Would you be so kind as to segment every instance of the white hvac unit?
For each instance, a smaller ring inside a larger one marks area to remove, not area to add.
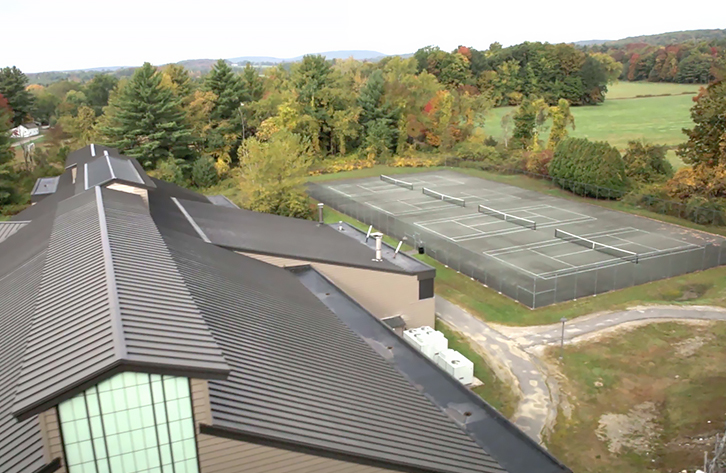
[[[442,333],[426,326],[416,328],[407,330],[403,332],[404,339],[427,357],[433,360],[435,355],[441,351],[447,349],[448,345],[448,341]]]
[[[439,352],[435,359],[436,364],[462,383],[462,384],[467,385],[471,384],[473,380],[473,363],[458,352],[452,349],[447,349]]]

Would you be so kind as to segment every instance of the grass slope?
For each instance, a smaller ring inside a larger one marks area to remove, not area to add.
[[[446,337],[449,344],[449,348],[457,351],[473,362],[474,366],[474,376],[480,380],[483,384],[471,390],[481,397],[507,418],[511,418],[515,411],[518,402],[518,398],[514,394],[511,389],[500,380],[487,364],[483,357],[469,343],[464,335],[454,329],[437,318],[435,328],[443,333]]]
[[[695,467],[703,464],[703,452],[712,449],[714,435],[723,430],[726,413],[723,396],[726,391],[726,323],[694,326],[671,323],[649,325],[599,342],[566,348],[563,363],[558,362],[559,349],[548,352],[551,363],[558,363],[567,380],[561,384],[573,408],[570,420],[561,413],[553,434],[548,441],[548,448],[575,472],[605,473],[616,472],[622,473],[694,471]],[[596,435],[604,414],[615,414],[618,425],[608,438]],[[648,402],[652,403],[650,423],[637,420],[640,406]],[[617,453],[613,453],[612,435],[623,437],[625,443]]]
[[[570,135],[574,137],[587,138],[594,141],[607,141],[621,149],[625,148],[628,141],[641,138],[657,144],[676,145],[686,140],[681,129],[691,127],[690,110],[693,104],[693,95],[679,95],[684,93],[694,94],[699,86],[674,84],[630,83],[613,84],[604,103],[596,106],[573,107],[571,111],[575,119],[576,130],[570,130]],[[501,119],[504,115],[513,111],[515,107],[500,107],[490,111],[484,127],[486,133],[498,139],[502,137]],[[642,98],[634,98],[638,95],[658,95],[667,93],[678,95]],[[548,132],[541,137],[546,141]],[[613,100],[612,97],[626,100]]]

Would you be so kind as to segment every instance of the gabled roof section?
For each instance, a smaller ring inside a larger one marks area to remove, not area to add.
[[[137,161],[133,158],[113,156],[106,154],[84,164],[82,176],[85,189],[106,184],[113,182],[117,182],[137,187],[149,189],[156,187]]]
[[[376,460],[406,471],[462,473],[505,471],[489,454],[377,353],[330,311],[290,273],[280,268],[207,244],[196,238],[166,232],[165,239],[185,281],[230,364],[232,370],[228,379],[209,382],[213,427],[231,436],[246,435],[336,453],[363,460]]]
[[[56,192],[58,186],[59,176],[54,177],[38,178],[31,193],[31,196],[43,195],[47,195],[52,194]]]
[[[388,260],[374,261],[375,250],[337,231],[334,227],[312,221],[268,214],[177,199],[180,208],[188,217],[192,226],[197,227],[201,238],[206,239],[213,244],[238,251],[356,267],[376,270],[409,274],[413,271],[395,264]],[[419,269],[429,272],[430,267],[424,265]]]
[[[120,371],[129,370],[205,378],[225,378],[229,368],[184,284],[168,251],[141,198],[136,195],[96,188],[59,203],[55,215],[41,283],[34,312],[32,329],[28,337],[13,409],[15,415],[23,420]]]
[[[105,152],[111,155],[118,155],[119,153],[118,149],[96,144],[91,144],[70,153],[66,158],[65,167],[68,168],[75,166],[81,167],[86,163],[91,161],[98,157],[103,156]]]
[[[3,472],[14,473],[23,473],[36,471],[45,465],[42,439],[37,415],[21,422],[12,416],[12,408],[15,390],[15,382],[21,370],[25,341],[31,330],[33,311],[40,284],[45,255],[51,229],[52,219],[46,219],[26,226],[11,237],[0,243],[0,323],[0,463]]]
[[[26,226],[30,222],[26,221],[4,221],[0,223],[0,243],[11,236],[19,230]]]

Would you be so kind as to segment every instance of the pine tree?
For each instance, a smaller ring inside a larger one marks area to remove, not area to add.
[[[137,69],[126,85],[116,94],[112,94],[109,106],[110,115],[105,116],[100,128],[101,133],[107,138],[109,145],[117,148],[128,155],[139,158],[144,166],[154,168],[158,161],[167,159],[171,156],[177,159],[191,160],[194,156],[191,146],[192,139],[191,132],[186,122],[184,113],[180,107],[180,99],[176,97],[171,89],[162,85],[162,76],[150,63],[145,63],[141,68]]]
[[[224,60],[220,59],[213,67],[209,74],[204,78],[204,90],[213,92],[216,96],[216,100],[215,105],[211,113],[211,119],[218,122],[232,120],[238,118],[240,106],[244,101],[245,97],[242,81],[239,75],[236,74]]]
[[[0,94],[4,96],[12,112],[11,120],[14,127],[23,123],[27,116],[31,114],[33,107],[33,95],[25,89],[29,79],[20,70],[14,66],[12,67],[6,67],[0,70]]]
[[[242,79],[244,94],[244,102],[255,102],[262,99],[264,90],[264,83],[256,68],[249,63],[247,63],[242,74]]]
[[[385,87],[385,81],[381,70],[376,70],[370,76],[361,90],[358,99],[358,104],[362,109],[359,122],[364,127],[364,144],[368,150],[373,152],[377,155],[385,154],[386,150],[392,150],[397,140],[398,131],[397,127],[399,111],[384,101]]]
[[[13,156],[10,140],[9,133],[11,126],[12,113],[5,98],[0,93],[0,206],[9,203],[14,193],[13,171],[11,163]]]

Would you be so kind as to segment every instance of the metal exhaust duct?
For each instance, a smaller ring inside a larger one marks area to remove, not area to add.
[[[374,237],[376,241],[375,246],[375,257],[374,261],[378,262],[382,261],[382,240],[383,234],[379,232],[377,232],[370,235]]]
[[[324,208],[324,203],[319,203],[317,204],[318,210],[318,223],[322,225],[324,222],[323,210]]]

